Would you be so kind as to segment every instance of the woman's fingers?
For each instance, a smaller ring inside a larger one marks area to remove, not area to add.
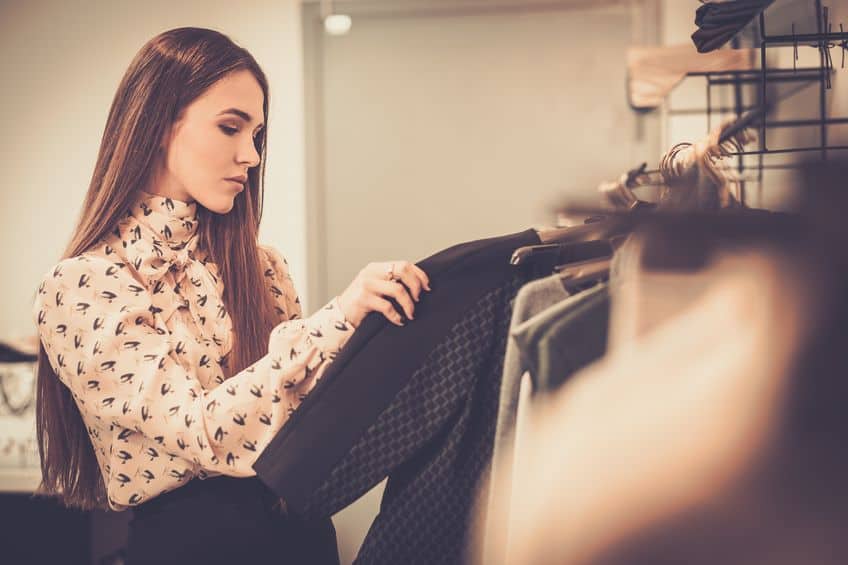
[[[399,326],[403,326],[404,324],[402,317],[394,308],[390,301],[375,294],[369,294],[365,301],[368,310],[378,312],[382,314],[391,322]]]
[[[404,325],[403,318],[389,299],[393,299],[400,307],[408,320],[414,320],[415,302],[420,300],[422,292],[430,290],[428,277],[425,272],[415,265],[407,261],[383,262],[371,263],[359,273],[361,293],[358,301],[363,314],[369,311],[375,311],[383,314],[388,320],[397,325]]]
[[[378,294],[382,296],[390,296],[395,299],[404,311],[408,319],[414,319],[414,312],[415,306],[409,292],[404,286],[395,281],[390,281],[374,280],[371,284],[371,289]]]
[[[424,285],[413,265],[406,262],[399,262],[398,270],[395,274],[395,278],[400,280],[406,285],[415,301],[419,301]]]
[[[431,290],[429,286],[429,278],[423,270],[413,263],[406,261],[396,261],[388,264],[387,273],[390,268],[395,278],[402,280],[406,286],[410,289],[415,300],[419,301],[423,290]]]
[[[412,268],[418,277],[421,282],[422,286],[428,291],[432,290],[429,285],[429,278],[427,274],[420,268],[416,265],[412,264]]]

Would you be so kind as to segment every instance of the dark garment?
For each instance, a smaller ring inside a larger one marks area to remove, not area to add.
[[[415,564],[464,563],[476,496],[488,500],[481,481],[490,469],[510,311],[510,299],[526,281],[516,275],[512,281],[490,293],[474,305],[473,313],[457,324],[433,352],[384,414],[338,465],[329,479],[314,495],[314,505],[324,505],[324,512],[338,506],[343,497],[360,496],[390,472],[379,515],[372,524],[356,559],[358,564]]]
[[[317,385],[253,466],[260,478],[286,500],[289,509],[311,516],[331,516],[389,475],[381,509],[357,557],[359,563],[461,563],[476,486],[490,462],[507,329],[510,316],[510,301],[532,275],[508,264],[515,248],[540,243],[534,229],[515,234],[463,244],[446,250],[418,263],[430,278],[432,290],[417,304],[415,320],[402,329],[391,325],[380,315],[368,315]]]
[[[594,287],[557,304],[526,322],[511,334],[518,344],[523,365],[530,373],[534,383],[534,394],[548,394],[557,390],[572,374],[602,357],[606,351],[610,311],[610,296],[607,284],[599,284]]]
[[[706,3],[699,7],[696,12],[695,24],[700,28],[692,35],[693,41],[699,52],[704,53],[720,48],[770,5],[775,0],[735,0],[726,2]]]
[[[133,517],[129,525],[127,565],[214,563],[229,564],[292,564],[339,565],[335,530],[329,518],[309,522],[282,512],[275,506],[277,499],[258,479],[219,476],[204,480],[196,479],[170,492],[158,496],[132,509]]]

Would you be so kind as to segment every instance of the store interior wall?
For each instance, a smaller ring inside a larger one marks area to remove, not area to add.
[[[598,206],[596,185],[659,153],[658,118],[632,113],[626,101],[625,50],[631,41],[656,43],[656,2],[458,2],[448,9],[445,2],[411,2],[421,8],[412,12],[399,2],[368,2],[369,9],[356,9],[358,2],[336,2],[337,10],[350,10],[354,24],[349,34],[333,37],[321,32],[318,3],[308,3],[304,15],[307,122],[307,186],[310,235],[310,292],[320,303],[336,295],[366,262],[398,259],[419,260],[452,244],[555,223],[554,208],[569,200]]]

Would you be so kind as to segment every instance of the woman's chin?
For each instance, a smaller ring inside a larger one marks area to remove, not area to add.
[[[204,199],[203,201],[198,200],[199,203],[212,212],[223,215],[229,213],[234,207],[235,196],[222,195],[216,197]]]

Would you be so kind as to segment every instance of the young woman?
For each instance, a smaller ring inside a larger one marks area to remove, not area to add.
[[[151,39],[134,58],[115,94],[80,220],[62,260],[44,276],[33,307],[41,343],[38,376],[37,428],[42,464],[42,491],[59,495],[67,506],[135,511],[129,533],[128,562],[174,562],[315,563],[338,561],[332,523],[300,523],[256,478],[251,465],[311,389],[368,311],[380,312],[396,324],[404,324],[390,297],[413,319],[414,303],[429,286],[426,273],[407,261],[368,264],[345,291],[305,319],[285,261],[275,249],[257,243],[262,204],[268,92],[267,80],[254,58],[224,35],[207,29],[179,28]]]

